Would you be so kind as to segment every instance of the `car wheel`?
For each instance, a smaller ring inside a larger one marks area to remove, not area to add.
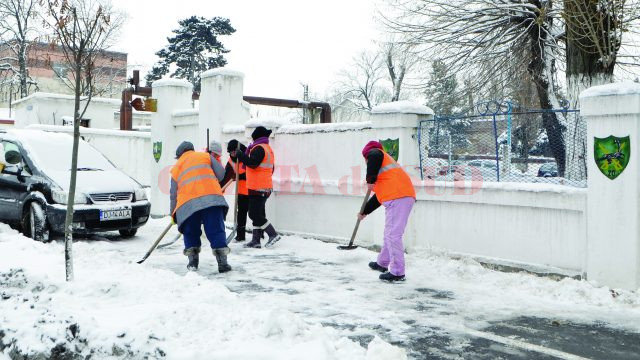
[[[135,236],[137,232],[137,229],[126,229],[122,230],[119,230],[119,232],[122,238],[130,238]]]
[[[29,204],[28,224],[29,236],[33,239],[37,241],[44,242],[48,242],[50,239],[48,225],[47,227],[46,214],[44,208],[38,201],[34,201]]]

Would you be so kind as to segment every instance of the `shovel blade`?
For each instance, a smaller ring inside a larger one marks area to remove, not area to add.
[[[337,249],[342,250],[352,250],[358,248],[358,246],[356,245],[340,245],[342,246],[337,246]]]

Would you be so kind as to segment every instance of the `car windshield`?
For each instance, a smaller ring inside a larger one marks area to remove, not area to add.
[[[25,130],[15,134],[24,145],[35,163],[44,170],[63,171],[69,171],[71,167],[71,158],[73,143],[73,138],[67,134],[53,133],[38,131]],[[77,167],[79,171],[97,171],[110,170],[114,169],[113,165],[99,152],[85,141],[80,140],[78,151],[78,160]]]

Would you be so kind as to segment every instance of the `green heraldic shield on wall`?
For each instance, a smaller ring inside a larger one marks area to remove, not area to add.
[[[606,138],[600,138],[594,137],[594,158],[599,170],[607,177],[612,180],[618,177],[626,168],[629,162],[630,156],[630,136],[621,137],[610,136]]]
[[[162,152],[162,141],[158,141],[153,143],[153,156],[156,162],[159,162]]]

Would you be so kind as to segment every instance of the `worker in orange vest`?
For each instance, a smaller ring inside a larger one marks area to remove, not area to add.
[[[408,175],[394,159],[384,151],[382,145],[376,141],[371,141],[361,150],[367,164],[367,172],[366,179],[368,186],[375,194],[367,203],[363,212],[357,215],[362,220],[381,205],[385,206],[385,224],[383,245],[377,261],[368,263],[371,269],[383,272],[378,278],[391,282],[405,280],[404,248],[402,239],[408,219],[416,199],[415,189]]]
[[[253,227],[252,240],[244,247],[255,248],[261,248],[260,240],[264,231],[269,237],[264,247],[270,247],[280,240],[281,236],[277,233],[273,226],[266,217],[265,206],[267,200],[273,191],[272,177],[275,167],[275,156],[272,149],[269,144],[269,138],[271,131],[262,126],[258,126],[253,132],[251,136],[254,141],[249,146],[245,152],[232,151],[230,155],[236,157],[242,163],[246,170],[247,184],[249,199],[249,216],[252,221]]]
[[[172,221],[178,225],[178,229],[183,235],[185,247],[184,252],[189,261],[187,267],[191,271],[197,270],[199,262],[201,228],[204,226],[205,232],[217,261],[219,273],[223,273],[232,270],[227,261],[227,256],[230,250],[227,246],[224,222],[224,213],[228,210],[228,206],[223,196],[219,182],[224,177],[224,170],[221,164],[209,154],[202,152],[195,152],[193,144],[186,141],[180,144],[176,151],[177,163],[171,168],[170,209],[172,216]]]
[[[246,224],[249,207],[249,200],[246,173],[246,169],[243,165],[237,166],[238,165],[236,156],[232,156],[231,153],[237,150],[239,144],[241,153],[242,152],[246,151],[246,146],[240,143],[235,139],[233,139],[228,142],[227,150],[230,156],[225,168],[225,174],[221,184],[223,188],[229,181],[235,181],[235,172],[236,168],[239,168],[238,182],[238,207],[236,241],[239,242],[245,241],[246,233]]]

